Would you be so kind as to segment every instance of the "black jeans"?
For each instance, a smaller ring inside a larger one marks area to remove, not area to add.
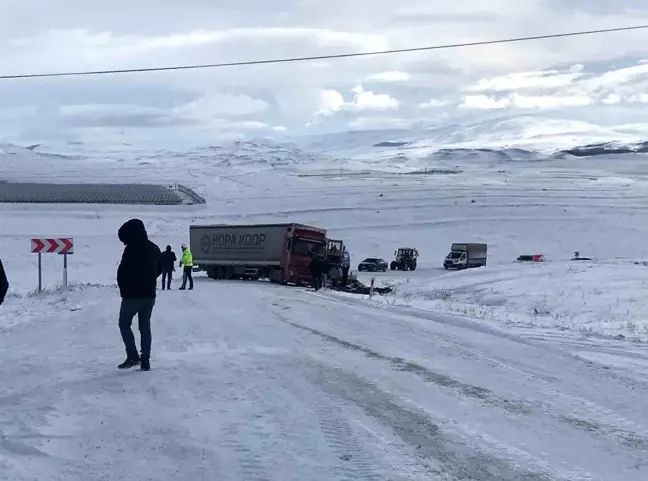
[[[171,283],[173,276],[173,272],[174,271],[171,270],[167,271],[163,271],[162,274],[162,289],[171,289]]]
[[[119,327],[126,351],[128,359],[140,359],[131,326],[134,317],[137,313],[138,319],[138,326],[141,338],[141,359],[147,360],[150,359],[151,344],[152,340],[151,331],[151,317],[155,302],[155,298],[145,298],[133,299],[128,298],[122,299],[119,316]]]
[[[318,273],[313,273],[312,276],[311,284],[315,291],[319,290],[322,286],[322,275]]]
[[[183,269],[183,280],[181,288],[183,289],[187,287],[186,286],[187,281],[189,281],[189,288],[193,290],[193,280],[192,273],[193,267],[191,266],[185,266]]]

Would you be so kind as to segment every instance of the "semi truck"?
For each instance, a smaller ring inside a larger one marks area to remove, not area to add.
[[[476,267],[487,266],[487,244],[477,243],[452,243],[451,250],[444,260],[443,265],[446,270],[451,269],[457,269],[457,270]]]
[[[206,225],[190,225],[190,245],[193,255],[194,264],[206,272],[210,279],[268,279],[272,282],[300,285],[311,283],[309,263],[313,256],[326,257],[326,229],[295,223],[279,224],[227,225],[226,224]]]

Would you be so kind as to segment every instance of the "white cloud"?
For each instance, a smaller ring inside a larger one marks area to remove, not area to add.
[[[426,102],[422,103],[419,104],[419,108],[424,109],[436,109],[447,105],[447,102],[445,101],[440,100],[432,98]]]
[[[463,101],[458,108],[491,110],[494,109],[504,109],[508,107],[508,103],[507,99],[497,99],[484,95],[474,95],[470,96],[466,96]]]
[[[236,117],[262,113],[267,110],[270,106],[268,102],[243,94],[239,95],[228,93],[214,93],[201,97],[192,102],[179,106],[173,111],[179,115],[199,119],[199,118],[208,119],[218,117]]]
[[[70,104],[58,107],[59,114],[63,117],[71,118],[92,116],[101,117],[107,115],[113,115],[117,114],[122,115],[157,114],[165,111],[160,109],[156,108],[125,104]]]
[[[610,94],[601,101],[605,104],[612,105],[620,103],[622,100],[621,96],[617,94]]]
[[[382,93],[378,94],[371,91],[366,91],[362,90],[356,90],[353,101],[348,104],[350,110],[361,111],[373,110],[377,111],[394,110],[398,109],[400,102],[388,94]]]
[[[0,81],[0,95],[3,100],[0,121],[4,136],[61,135],[68,130],[83,139],[115,130],[121,137],[155,135],[163,140],[175,136],[212,139],[215,130],[228,132],[301,133],[305,125],[315,122],[324,130],[412,124],[420,120],[466,118],[488,109],[500,112],[561,111],[564,116],[585,114],[596,117],[648,103],[648,63],[644,61],[648,30],[621,33],[399,54],[264,65],[120,75]],[[42,0],[0,3],[0,18],[11,19],[0,28],[0,54],[4,60],[1,74],[71,70],[90,70],[223,63],[283,57],[306,57],[477,41],[636,24],[648,20],[648,7],[634,0],[620,0],[611,7],[599,3],[568,0],[492,0],[488,3],[466,0],[434,5],[430,0],[403,0],[396,4],[382,0],[307,2],[292,0],[235,2],[231,0],[215,3],[202,0],[175,3],[164,0],[112,1],[109,7],[67,0],[65,12]]]
[[[320,96],[320,108],[318,112],[322,115],[330,115],[337,111],[342,110],[345,105],[344,97],[341,93],[336,90],[332,89],[326,89],[321,91]]]
[[[410,119],[395,118],[375,116],[371,117],[362,116],[364,117],[359,117],[353,121],[348,123],[348,128],[352,130],[363,130],[382,129],[407,128],[412,124]]]
[[[411,76],[405,72],[397,71],[386,71],[388,72],[383,72],[369,75],[367,78],[367,81],[380,82],[390,83],[395,82],[406,82],[410,80]]]
[[[564,87],[569,85],[582,76],[582,71],[572,71],[571,68],[569,73],[561,73],[556,70],[533,72],[527,72],[513,73],[503,76],[488,79],[488,78],[481,79],[476,83],[467,87],[466,90],[475,92],[492,91],[509,91],[532,88],[551,88]]]
[[[362,86],[357,85],[350,90],[353,94],[352,100],[347,101],[342,94],[338,90],[327,89],[320,92],[320,107],[314,116],[331,116],[337,112],[343,111],[360,113],[370,111],[379,112],[398,109],[400,102],[396,99],[387,94],[375,93],[371,91],[365,91]]]
[[[491,97],[484,95],[466,96],[459,107],[466,109],[484,109],[488,110],[497,109],[533,109],[537,110],[560,109],[575,107],[581,107],[591,105],[596,101],[592,98],[585,95],[562,96],[551,95],[529,96],[514,93],[507,96],[501,97]]]

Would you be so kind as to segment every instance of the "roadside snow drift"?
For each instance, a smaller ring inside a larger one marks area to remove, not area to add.
[[[407,279],[379,277],[381,285],[395,285],[394,295],[376,298],[378,302],[401,305],[434,312],[449,312],[462,316],[485,321],[502,328],[514,326],[521,327],[533,326],[574,330],[586,333],[626,337],[648,341],[648,267],[643,263],[604,263],[583,261],[568,262],[532,263],[480,268],[469,271],[441,273],[437,276]]]

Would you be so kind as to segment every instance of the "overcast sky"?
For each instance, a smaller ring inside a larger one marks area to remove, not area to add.
[[[648,99],[648,30],[641,31],[385,56],[299,63],[153,73],[15,80],[0,80],[0,141],[20,142],[45,139],[91,141],[189,138],[202,142],[229,135],[272,136],[372,128],[404,127],[421,122],[470,121],[488,115],[518,115],[537,114],[609,124],[645,122]],[[107,2],[72,0],[0,0],[0,74],[12,74],[166,66],[392,49],[632,25],[648,22],[648,3],[644,0],[455,0],[448,2],[425,0],[114,0]]]

